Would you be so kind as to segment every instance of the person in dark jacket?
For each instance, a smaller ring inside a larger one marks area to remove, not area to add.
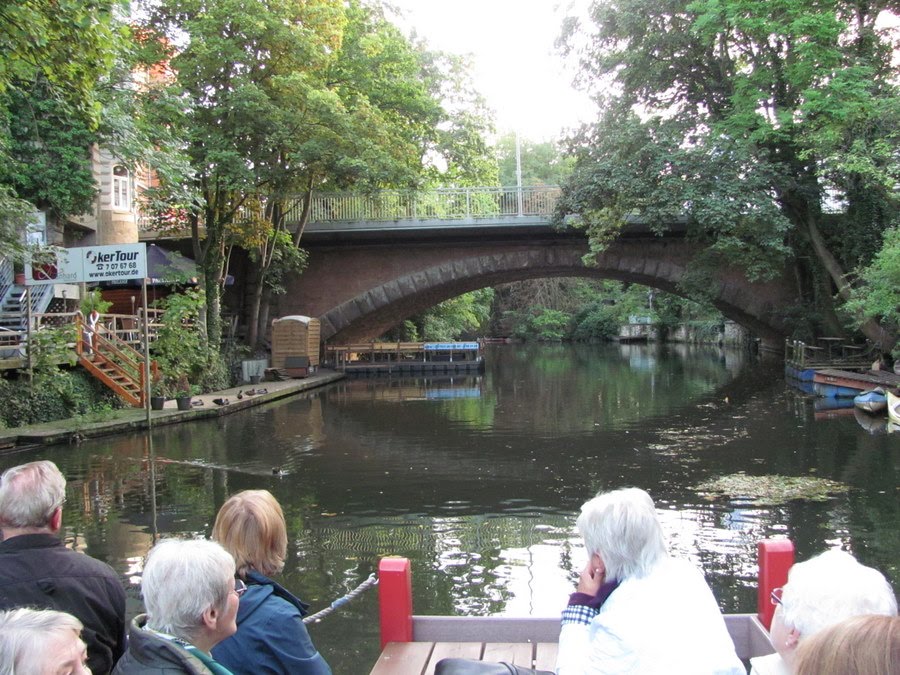
[[[233,495],[220,509],[213,530],[212,537],[234,556],[238,575],[247,585],[248,589],[241,602],[237,619],[238,628],[236,634],[218,644],[213,650],[213,656],[237,675],[246,675],[262,673],[300,675],[331,675],[331,669],[313,644],[302,620],[308,606],[268,576],[282,572],[287,549],[286,525],[282,509],[272,494],[265,490],[248,490]]]
[[[209,652],[215,645],[235,632],[238,604],[246,586],[234,578],[235,566],[233,557],[215,542],[200,540],[183,540],[172,539],[159,542],[149,553],[142,576],[141,589],[147,614],[136,616],[130,627],[128,649],[113,671],[115,675],[231,675],[230,671],[213,659]]]
[[[54,463],[49,461],[37,461],[7,469],[0,478],[0,527],[4,536],[0,546],[0,611],[25,606],[37,609],[50,609],[68,613],[80,620],[84,627],[82,635],[88,650],[88,666],[95,675],[107,675],[125,650],[125,591],[117,574],[107,564],[65,547],[60,538],[66,481]]]

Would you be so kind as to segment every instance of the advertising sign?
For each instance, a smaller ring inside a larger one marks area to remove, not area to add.
[[[25,266],[26,286],[61,283],[96,283],[102,281],[134,279],[143,279],[147,275],[146,252],[146,243],[66,248],[56,248],[40,253],[40,260],[32,260]]]

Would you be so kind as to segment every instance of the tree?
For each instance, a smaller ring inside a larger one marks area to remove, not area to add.
[[[520,159],[522,175],[522,185],[527,186],[554,186],[561,185],[571,172],[572,159],[564,155],[561,147],[556,143],[547,141],[537,142],[526,139],[520,139]],[[516,134],[506,134],[499,139],[496,148],[500,172],[500,185],[505,186],[513,186],[517,185],[516,174]]]
[[[115,17],[115,9],[125,5],[114,0],[22,0],[0,4],[0,132],[0,246],[5,253],[17,256],[24,252],[19,233],[37,204],[58,214],[84,212],[84,201],[90,198],[92,187],[86,187],[83,179],[87,147],[75,147],[97,129],[100,116],[99,89],[124,42],[127,30]],[[28,161],[28,155],[36,156],[37,162]]]
[[[799,292],[826,315],[833,317],[832,294],[842,303],[851,297],[851,285],[845,272],[872,260],[880,233],[897,220],[898,166],[896,155],[900,107],[891,60],[895,45],[874,25],[880,11],[899,9],[895,0],[877,0],[871,3],[770,0],[618,0],[590,5],[590,26],[569,19],[561,43],[572,54],[580,40],[584,47],[580,77],[603,95],[600,119],[572,140],[576,169],[566,188],[559,215],[580,214],[596,252],[615,236],[628,214],[638,211],[659,231],[675,218],[686,216],[691,235],[705,245],[694,271],[729,264],[742,264],[752,278],[776,273],[788,262],[795,269]],[[861,326],[866,336],[887,350],[897,338],[870,320]],[[847,206],[840,215],[826,213],[835,199]]]
[[[186,203],[196,258],[203,271],[208,304],[209,341],[217,345],[222,331],[219,319],[220,293],[229,242],[250,240],[256,275],[249,319],[250,342],[254,344],[266,318],[267,294],[275,288],[265,280],[279,261],[299,262],[284,249],[288,210],[292,208],[297,226],[289,233],[295,248],[299,248],[314,191],[360,187],[416,186],[421,177],[423,155],[432,142],[443,110],[429,91],[422,55],[385,19],[379,5],[333,0],[287,0],[276,2],[225,0],[212,4],[199,0],[162,0],[152,11],[146,27],[153,38],[147,45],[167,48],[174,77],[162,91],[151,88],[147,96],[180,103],[167,107],[156,123],[160,131],[176,128],[190,165],[194,197],[186,193],[180,201]]]

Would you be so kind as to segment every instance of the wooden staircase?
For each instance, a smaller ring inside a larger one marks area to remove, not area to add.
[[[112,332],[104,331],[99,324],[92,337],[93,347],[92,354],[84,335],[84,322],[80,314],[77,321],[78,339],[76,345],[79,364],[129,404],[135,407],[145,407],[144,362],[142,354]],[[156,362],[151,362],[151,381],[158,379],[159,372]]]

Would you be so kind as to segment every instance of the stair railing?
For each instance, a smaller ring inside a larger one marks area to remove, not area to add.
[[[78,337],[76,348],[80,364],[117,394],[133,405],[144,406],[146,389],[144,375],[143,355],[115,333],[107,330],[98,322],[89,345],[87,341],[83,316],[79,313],[76,318]],[[132,387],[137,388],[137,395],[114,380],[100,366],[105,364],[110,366],[114,374],[124,377]],[[151,381],[155,381],[159,374],[157,362],[151,361]],[[95,361],[85,354],[91,347]]]

